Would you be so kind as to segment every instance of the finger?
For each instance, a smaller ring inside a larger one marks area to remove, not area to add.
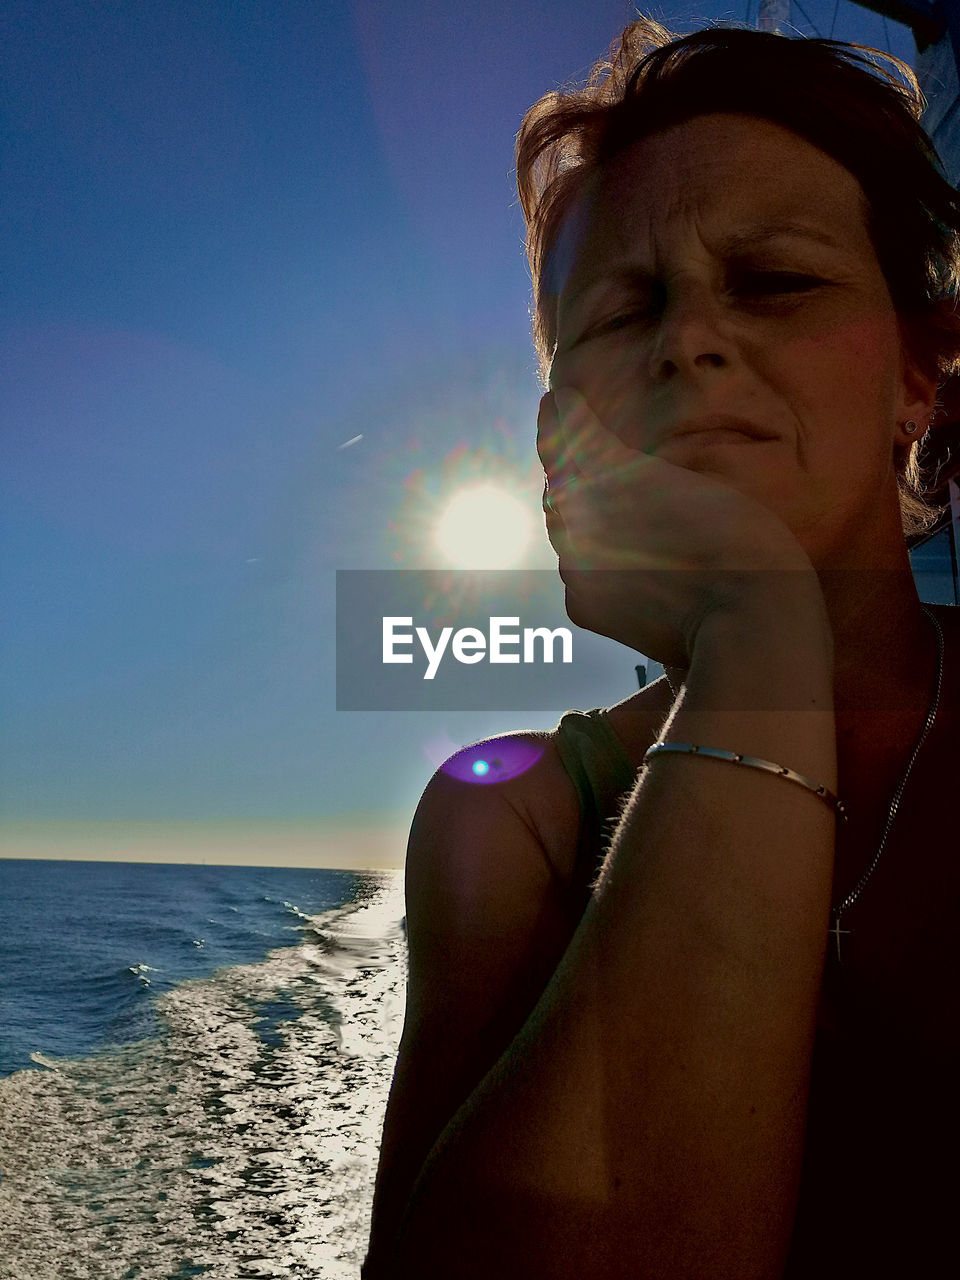
[[[581,473],[595,475],[615,471],[643,456],[625,445],[606,427],[592,410],[581,393],[575,387],[559,387],[553,393],[562,448],[571,454]]]
[[[557,501],[551,493],[545,488],[543,502],[544,518],[548,539],[556,554],[561,566],[570,557],[571,551],[569,536],[563,517],[560,513]]]
[[[558,417],[552,393],[548,392],[541,398],[538,412],[536,445],[537,451],[544,469],[548,474],[559,470],[562,447]]]
[[[564,488],[579,478],[579,470],[564,442],[552,393],[548,392],[541,400],[538,416],[537,451],[546,472],[549,493],[555,496]]]

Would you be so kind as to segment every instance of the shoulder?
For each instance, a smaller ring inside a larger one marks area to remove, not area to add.
[[[558,748],[559,726],[550,731],[521,731],[484,739],[463,748],[441,766],[427,786],[415,817],[411,840],[430,831],[468,828],[487,837],[496,836],[503,828],[524,829],[542,853],[543,867],[561,886],[572,877],[577,850],[580,815],[578,794]],[[674,701],[667,679],[661,678],[605,711],[605,720],[634,766],[639,767],[646,749],[657,739]],[[496,846],[485,844],[484,862],[497,861]]]
[[[526,973],[534,989],[555,967],[575,927],[570,896],[580,837],[580,802],[557,748],[557,731],[510,733],[473,743],[450,757],[435,773],[423,793],[411,826],[405,873],[410,992],[430,1005],[447,1003],[441,992],[454,992],[483,974],[485,991],[476,997],[492,1006],[506,991],[517,992],[516,973]],[[639,764],[648,745],[655,741],[672,701],[666,681],[659,681],[607,711],[609,725],[632,760]]]
[[[538,881],[543,889],[564,879],[564,844],[570,836],[575,844],[578,813],[577,795],[556,748],[555,731],[521,731],[480,740],[463,747],[439,767],[423,792],[411,828],[407,857],[407,896],[420,892],[421,871],[435,883],[438,877],[472,881],[493,879],[497,884],[515,883],[520,873],[528,884]]]

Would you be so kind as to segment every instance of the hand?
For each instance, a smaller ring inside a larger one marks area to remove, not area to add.
[[[542,397],[538,425],[538,451],[548,479],[544,502],[548,535],[559,558],[568,615],[575,625],[610,637],[668,666],[689,667],[697,634],[706,617],[728,610],[775,608],[789,582],[787,571],[802,572],[806,590],[814,570],[808,556],[787,526],[769,509],[720,480],[628,448],[601,424],[578,391],[564,386]]]

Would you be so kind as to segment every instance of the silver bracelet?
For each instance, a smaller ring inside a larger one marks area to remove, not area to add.
[[[800,785],[826,802],[843,822],[849,821],[842,801],[832,792],[825,787],[817,784],[788,768],[769,761],[719,749],[686,743],[661,741],[651,746],[643,756],[643,765],[654,755],[666,753],[694,754],[759,769],[784,778]]]

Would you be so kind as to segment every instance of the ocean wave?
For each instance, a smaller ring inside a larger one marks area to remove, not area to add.
[[[128,966],[125,971],[134,977],[140,983],[144,986],[150,987],[150,980],[147,976],[148,973],[155,973],[160,971],[156,967],[142,963]]]
[[[300,945],[275,949],[260,963],[227,967],[209,978],[186,981],[152,1000],[161,1029],[155,1036],[81,1058],[59,1059],[37,1053],[32,1060],[47,1070],[18,1071],[0,1083],[0,1274],[4,1279],[147,1280],[202,1274],[220,1280],[243,1276],[355,1278],[367,1235],[380,1126],[402,1022],[404,976],[401,890],[398,879],[385,877],[369,899],[306,918]],[[139,990],[149,967],[131,964],[124,974]]]
[[[57,1060],[51,1058],[37,1051],[29,1055],[31,1061],[37,1065],[53,1071],[60,1071],[60,1065]]]

